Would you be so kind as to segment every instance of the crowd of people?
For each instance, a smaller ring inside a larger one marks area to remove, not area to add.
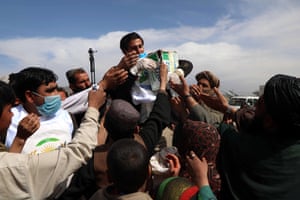
[[[170,72],[167,65],[160,56],[156,62],[159,81],[158,89],[140,88],[140,95],[144,98],[144,89],[151,91],[155,98],[138,102],[133,98],[133,88],[141,87],[137,82],[140,72],[147,73],[150,68],[135,67],[145,52],[143,38],[135,31],[123,36],[120,41],[120,48],[123,54],[117,65],[110,68],[93,88],[88,73],[81,67],[66,70],[66,77],[69,83],[68,91],[58,85],[56,72],[40,67],[27,67],[18,72],[10,74],[7,81],[0,81],[0,174],[2,182],[0,186],[0,199],[107,200],[146,200],[150,199],[165,200],[212,200],[277,199],[282,200],[297,199],[300,195],[300,139],[300,78],[284,74],[277,74],[266,80],[264,92],[254,107],[245,105],[238,109],[232,108],[220,91],[220,79],[211,71],[201,71],[195,75],[195,84],[189,85],[185,78],[193,69],[192,61],[180,60],[174,72]]]

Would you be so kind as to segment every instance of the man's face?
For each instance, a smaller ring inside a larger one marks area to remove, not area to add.
[[[32,98],[33,96],[33,100],[35,104],[35,105],[39,106],[43,104],[44,104],[44,98],[42,97],[48,96],[59,95],[57,89],[57,83],[55,82],[50,82],[48,85],[44,84],[40,85],[37,90],[36,93],[40,94],[39,95],[35,95],[33,92]]]
[[[12,114],[11,109],[12,105],[8,104],[9,105],[5,105],[1,114],[0,119],[0,133],[2,134],[6,134],[8,128],[11,123],[11,120],[13,116],[13,112]]]
[[[136,39],[132,40],[129,42],[127,52],[130,53],[128,52],[133,52],[133,51],[137,54],[145,53],[144,52],[144,47],[143,43],[141,39]]]
[[[84,73],[79,73],[75,74],[75,78],[76,80],[75,84],[71,84],[70,87],[74,92],[75,93],[79,92],[85,89],[90,87],[91,85],[91,83],[88,75],[85,71]]]
[[[198,80],[197,84],[201,90],[201,92],[202,92],[206,94],[210,94],[212,90],[212,89],[208,80],[204,78],[202,78]]]

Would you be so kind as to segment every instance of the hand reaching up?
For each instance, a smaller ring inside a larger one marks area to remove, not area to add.
[[[195,184],[200,188],[203,186],[208,185],[209,185],[208,178],[208,165],[206,160],[205,157],[204,157],[200,159],[198,157],[192,150],[189,155],[186,156],[188,167],[189,172]]]

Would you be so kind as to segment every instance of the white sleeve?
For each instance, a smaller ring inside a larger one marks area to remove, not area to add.
[[[64,100],[62,101],[62,105],[63,109],[64,109],[73,114],[81,113],[86,111],[88,106],[88,93],[91,89],[91,87],[80,92],[75,94],[68,97]]]

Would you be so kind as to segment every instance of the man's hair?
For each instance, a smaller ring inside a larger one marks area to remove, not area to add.
[[[82,68],[73,68],[75,69],[71,69],[66,72],[66,77],[70,85],[71,84],[75,84],[76,82],[76,80],[75,75],[79,73],[88,73]]]
[[[0,81],[0,116],[2,115],[3,109],[6,105],[14,105],[15,100],[15,96],[11,87],[6,83],[4,81]]]
[[[137,191],[144,183],[148,177],[149,173],[149,159],[148,154],[144,146],[136,141],[132,139],[122,139],[115,142],[111,147],[108,152],[107,159],[108,173],[111,180],[115,185],[120,192],[128,193],[132,193]]]
[[[10,74],[9,80],[10,82],[9,83],[13,89],[16,95],[22,102],[26,101],[25,95],[25,91],[29,90],[32,91],[37,91],[38,87],[44,84],[48,85],[51,82],[56,82],[58,78],[56,74],[52,71],[48,69],[36,67],[29,67],[24,69],[17,73],[14,73]]]
[[[140,39],[141,40],[143,45],[144,45],[144,41],[142,37],[137,33],[136,32],[132,32],[130,33],[129,33],[122,37],[120,41],[120,48],[124,54],[128,51],[128,46],[130,42],[131,41],[136,39]]]
[[[203,71],[199,73],[195,76],[196,81],[199,81],[200,79],[204,79],[208,80],[209,84],[210,84],[211,88],[215,88],[213,87],[219,88],[220,84],[220,81],[212,72],[208,71]]]

